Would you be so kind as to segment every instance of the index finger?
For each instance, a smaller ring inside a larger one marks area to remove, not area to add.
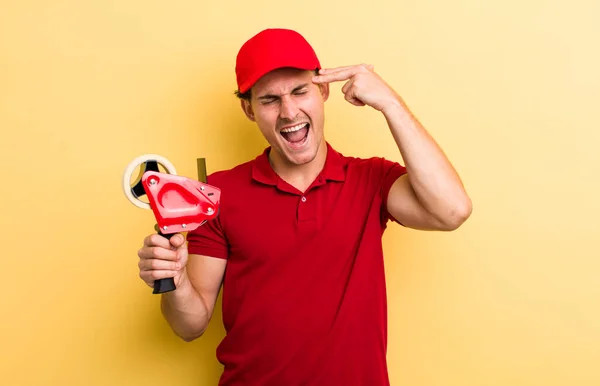
[[[331,68],[323,68],[319,70],[319,74],[324,74],[337,72],[358,66],[356,65],[351,65],[349,66],[343,66]]]
[[[318,83],[339,81],[348,80],[353,76],[360,72],[373,71],[374,67],[372,64],[361,64],[357,65],[345,66],[335,68],[327,69],[323,69],[319,70],[319,75],[317,75],[313,78],[313,82]]]
[[[352,67],[344,69],[334,72],[317,75],[313,77],[313,82],[318,83],[327,83],[331,82],[348,80],[354,75],[358,72],[356,68]]]

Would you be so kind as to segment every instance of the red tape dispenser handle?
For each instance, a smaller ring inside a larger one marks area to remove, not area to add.
[[[176,175],[174,168],[166,159],[156,155],[146,155],[134,160],[127,169],[124,178],[124,186],[126,195],[136,206],[152,210],[157,221],[156,229],[159,234],[168,239],[177,233],[194,230],[208,221],[217,217],[219,213],[221,190],[208,184],[185,177]],[[173,278],[155,280],[153,294],[159,294],[175,290],[176,288]],[[141,178],[132,188],[129,183],[132,169],[145,162],[145,168],[141,173]],[[158,168],[158,162],[164,165],[170,173],[161,173]],[[145,203],[139,200],[142,195],[146,195],[150,203]],[[199,170],[199,176],[206,176],[206,170]],[[198,162],[199,167],[205,164]]]

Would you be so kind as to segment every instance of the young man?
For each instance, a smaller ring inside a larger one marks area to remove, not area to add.
[[[241,108],[248,118],[255,122],[270,146],[252,161],[208,176],[208,183],[222,189],[220,216],[187,235],[187,245],[182,234],[167,240],[155,234],[147,237],[139,254],[140,276],[150,287],[155,279],[173,277],[178,289],[162,295],[162,313],[176,334],[188,342],[201,336],[209,323],[221,285],[223,289],[223,321],[227,333],[217,350],[217,358],[225,366],[220,385],[313,385],[376,386],[389,384],[386,361],[387,327],[386,290],[381,237],[389,221],[422,230],[455,230],[470,216],[471,204],[459,177],[439,147],[409,111],[398,94],[375,73],[372,66],[362,65],[323,69],[310,44],[294,30],[268,29],[252,37],[238,52],[236,71]],[[407,166],[378,157],[363,159],[341,155],[324,139],[324,102],[329,98],[329,82],[345,82],[342,90],[349,104],[372,107],[383,114]]]

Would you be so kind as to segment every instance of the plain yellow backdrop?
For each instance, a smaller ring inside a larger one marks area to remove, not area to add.
[[[190,344],[177,339],[160,316],[157,297],[138,277],[136,252],[154,224],[153,215],[128,203],[120,187],[125,165],[140,154],[157,153],[169,158],[180,175],[196,177],[196,158],[206,157],[209,172],[230,167],[255,157],[266,145],[258,130],[244,118],[235,95],[234,59],[240,45],[253,34],[266,27],[293,27],[310,39],[326,68],[368,62],[398,91],[455,164],[474,202],[473,215],[463,227],[452,233],[425,233],[391,226],[384,237],[389,294],[389,366],[392,385],[431,386],[595,386],[600,384],[600,227],[600,152],[600,48],[600,3],[594,0],[550,1],[329,1],[284,2],[95,0],[1,1],[0,6],[0,233],[2,237],[0,256],[0,384],[5,385],[216,385],[221,369],[214,352],[223,333],[219,308],[206,336]],[[326,137],[344,154],[401,159],[381,114],[345,103],[337,83],[326,106]]]

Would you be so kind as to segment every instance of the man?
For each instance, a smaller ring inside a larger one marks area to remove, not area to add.
[[[223,286],[223,321],[227,333],[217,350],[217,358],[225,366],[220,385],[311,385],[376,386],[389,384],[386,360],[387,329],[385,280],[381,237],[389,221],[422,230],[455,230],[470,216],[471,203],[456,172],[432,138],[412,115],[398,94],[375,73],[372,66],[362,65],[323,69],[309,42],[293,30],[267,29],[254,36],[242,46],[237,57],[236,71],[241,108],[247,117],[255,122],[270,146],[253,160],[233,168],[211,174],[207,182],[222,189],[220,216],[187,235],[176,235],[169,241],[155,234],[147,237],[139,254],[140,277],[150,286],[159,278],[174,277],[178,289],[162,295],[162,313],[176,334],[188,342],[201,336],[210,321],[219,290]],[[342,90],[349,104],[372,107],[383,114],[407,166],[378,157],[363,159],[341,155],[324,139],[324,102],[330,97],[330,82],[345,82]]]

